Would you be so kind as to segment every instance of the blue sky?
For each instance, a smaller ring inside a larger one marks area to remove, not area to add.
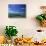
[[[26,11],[26,5],[24,4],[9,4],[8,7],[8,12],[11,13],[15,13],[16,15],[16,13],[20,14],[24,14]]]

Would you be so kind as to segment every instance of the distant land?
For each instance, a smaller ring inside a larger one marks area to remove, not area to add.
[[[8,17],[11,18],[25,18],[26,16],[26,14],[24,14],[20,15],[20,14],[8,13]]]

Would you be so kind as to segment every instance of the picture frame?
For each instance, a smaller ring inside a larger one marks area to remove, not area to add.
[[[26,18],[26,4],[8,4],[8,17],[11,18]]]

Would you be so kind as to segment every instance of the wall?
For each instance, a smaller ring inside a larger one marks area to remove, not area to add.
[[[46,5],[46,0],[0,0],[0,35],[4,34],[4,30],[6,25],[15,25],[17,27],[18,31],[19,31],[18,36],[21,36],[23,34],[25,36],[31,36],[31,34],[36,33],[36,29],[41,29],[46,30],[46,29],[39,26],[35,18],[36,15],[41,13],[41,11],[39,7],[43,5]],[[8,18],[8,6],[9,2],[11,4],[26,4],[27,5],[26,12],[26,16],[28,17],[24,18]]]

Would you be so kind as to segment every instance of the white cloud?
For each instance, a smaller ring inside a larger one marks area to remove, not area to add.
[[[23,13],[25,12],[17,12],[11,10],[11,11],[8,12],[11,13],[17,14],[18,13],[18,14]]]
[[[22,8],[20,9],[24,9],[26,8]]]

